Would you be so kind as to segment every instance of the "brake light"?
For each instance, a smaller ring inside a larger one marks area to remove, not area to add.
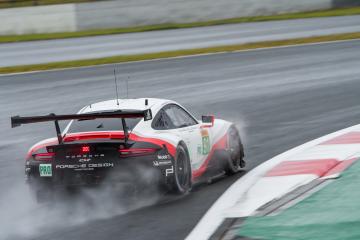
[[[158,150],[154,148],[131,148],[129,149],[119,149],[120,155],[120,156],[125,157],[141,156],[145,155],[149,155],[154,153]]]
[[[81,151],[83,152],[81,153],[86,153],[90,152],[90,147],[88,146],[82,146]]]
[[[53,159],[55,155],[56,154],[51,152],[49,153],[42,153],[34,154],[34,159],[38,161],[49,161],[53,160]]]

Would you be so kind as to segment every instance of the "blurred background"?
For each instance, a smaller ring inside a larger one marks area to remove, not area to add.
[[[260,16],[289,13],[321,10],[354,6],[360,5],[360,1],[356,0],[304,0],[300,1],[290,0],[228,0],[224,1],[210,0],[185,1],[173,0],[137,0],[133,1],[125,0],[0,0],[0,17],[1,21],[0,30],[0,35],[43,33],[80,31],[92,29],[98,29],[149,25],[169,23],[187,23],[191,22],[254,16]]]

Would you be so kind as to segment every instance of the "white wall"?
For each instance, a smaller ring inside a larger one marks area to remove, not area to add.
[[[134,1],[118,0],[116,1],[111,1],[77,4],[76,9],[77,25],[78,29],[89,29],[111,27],[122,27],[127,26],[157,24],[172,22],[188,22],[201,21],[248,16],[263,15],[268,15],[289,12],[304,11],[331,8],[331,0],[138,0]]]
[[[48,33],[53,32],[76,31],[75,4],[65,4],[63,5],[54,5],[48,6],[28,7],[17,8],[1,9],[0,12],[0,35],[22,34],[31,33]]]
[[[278,14],[281,13],[327,9],[335,6],[338,7],[344,4],[360,5],[360,0],[113,0],[88,3],[70,4],[6,9],[0,9],[0,35],[20,34],[31,33],[43,33],[73,31],[102,28],[109,28],[141,25],[158,24],[172,22],[188,22],[249,16]]]

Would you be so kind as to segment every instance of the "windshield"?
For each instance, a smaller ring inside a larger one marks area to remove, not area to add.
[[[68,133],[83,132],[104,131],[123,131],[123,128],[121,119],[117,118],[106,118],[108,119],[104,119],[74,120],[71,124]],[[127,118],[125,120],[128,131],[130,131],[138,124],[141,119],[142,118]]]

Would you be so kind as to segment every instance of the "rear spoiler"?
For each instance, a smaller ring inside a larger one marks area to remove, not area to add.
[[[145,122],[152,119],[152,113],[150,108],[146,110],[118,110],[110,112],[99,112],[79,114],[59,115],[52,113],[48,115],[38,116],[33,116],[25,117],[15,116],[11,117],[11,127],[13,128],[23,125],[21,124],[26,124],[42,122],[54,121],[58,139],[60,144],[62,142],[62,137],[58,121],[66,120],[87,119],[92,120],[90,119],[109,118],[121,118],[123,126],[125,138],[127,142],[128,134],[126,126],[125,118],[139,118],[143,117]]]
[[[86,119],[92,120],[90,119],[107,118],[139,118],[143,117],[145,121],[152,120],[152,114],[150,109],[142,111],[134,110],[119,110],[111,112],[100,112],[80,114],[58,115],[52,113],[48,115],[24,117],[16,116],[11,117],[11,127],[13,128],[23,125],[21,124],[26,124],[42,122],[67,120]]]

